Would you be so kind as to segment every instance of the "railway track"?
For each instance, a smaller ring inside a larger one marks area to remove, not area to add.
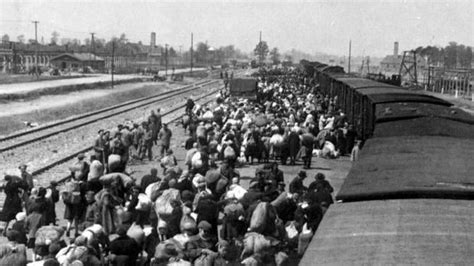
[[[85,145],[85,147],[79,150],[74,151],[58,159],[48,163],[32,171],[31,173],[36,180],[38,180],[38,185],[45,187],[49,186],[50,181],[55,180],[60,184],[64,183],[69,177],[67,167],[62,167],[75,159],[79,153],[86,153],[93,150],[93,146]],[[166,123],[171,123],[179,120],[182,116],[182,112],[177,112],[183,108],[184,108],[185,104],[175,104],[169,109],[162,113],[163,121]],[[207,103],[216,99],[214,98],[209,99],[209,96],[213,95],[221,88],[220,84],[216,88],[210,88],[206,93],[194,98],[200,104]],[[0,208],[3,208],[4,198],[4,193],[0,193]],[[199,86],[204,86],[208,84],[215,84],[218,82],[206,82],[208,81],[199,83]],[[191,85],[194,89],[196,87]]]
[[[0,138],[0,153],[12,150],[19,147],[42,140],[55,135],[62,133],[111,117],[127,112],[131,110],[153,104],[193,90],[200,86],[205,86],[213,84],[219,81],[211,81],[208,80],[184,86],[176,90],[169,91],[149,97],[144,97],[119,104],[70,118],[53,123],[40,127],[34,128],[30,130],[16,133]]]

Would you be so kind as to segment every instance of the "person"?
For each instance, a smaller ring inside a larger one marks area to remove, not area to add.
[[[21,173],[21,177],[26,184],[27,184],[27,189],[26,191],[29,195],[29,193],[34,186],[33,180],[33,176],[27,171],[27,165],[25,164],[21,164],[19,167],[19,169]]]
[[[283,171],[278,168],[278,164],[279,163],[275,162],[272,164],[271,171],[271,177],[275,183],[276,184],[283,182],[284,182],[284,175]]]
[[[190,98],[188,98],[186,102],[185,113],[190,114],[191,114],[193,109],[195,105],[194,101]]]
[[[156,144],[157,136],[158,132],[159,132],[157,119],[158,119],[154,111],[152,109],[148,117],[147,121],[150,128],[152,132],[152,141],[155,145]]]
[[[88,222],[89,223],[95,223],[97,219],[98,215],[98,205],[95,199],[95,192],[91,190],[88,190],[85,195],[86,203],[86,207],[85,214],[84,223]]]
[[[22,212],[22,200],[20,197],[20,190],[25,189],[26,191],[27,185],[21,178],[14,176],[9,175],[5,175],[4,180],[8,182],[6,184],[4,187],[4,191],[6,195],[6,199],[5,200],[0,218],[0,221],[6,222],[5,228],[7,228],[10,221],[14,219],[17,213]],[[7,233],[5,229],[4,234]]]
[[[69,236],[72,224],[75,223],[76,235],[79,234],[78,230],[78,226],[81,222],[83,214],[84,208],[83,209],[84,203],[85,183],[77,177],[76,177],[74,172],[71,172],[71,180],[66,185],[66,189],[67,190],[63,191],[62,197],[66,208],[65,209],[64,217],[67,221],[66,234]]]
[[[35,248],[35,244],[36,234],[37,230],[45,224],[46,219],[45,215],[48,209],[48,203],[45,197],[46,193],[46,189],[41,186],[38,190],[37,195],[32,195],[29,202],[27,211],[28,215],[27,217],[26,226],[28,233],[28,248]]]
[[[294,128],[293,129],[292,128],[288,137],[289,156],[290,158],[290,165],[295,165],[296,163],[297,156],[298,152],[300,149],[300,140],[299,135]]]
[[[308,190],[311,191],[316,190],[318,184],[321,184],[321,187],[327,191],[329,193],[333,193],[334,191],[334,189],[330,184],[325,178],[325,175],[321,173],[317,173],[314,178],[315,178],[315,182],[314,180],[308,187]]]
[[[79,153],[77,156],[77,161],[74,165],[73,167],[76,172],[75,174],[78,180],[85,182],[87,181],[87,177],[90,170],[90,165],[85,160],[85,154],[83,153]]]
[[[168,169],[178,165],[177,160],[173,153],[173,150],[169,149],[166,152],[166,156],[161,159],[161,163],[160,164],[163,169],[163,174],[165,174],[167,170]]]
[[[147,187],[151,184],[162,180],[157,176],[158,174],[158,169],[154,168],[151,168],[150,173],[150,174],[145,175],[141,180],[140,186],[142,191],[145,191]]]
[[[22,244],[27,245],[27,238],[26,221],[26,217],[27,217],[25,212],[19,212],[15,217],[15,222],[12,227],[11,230],[14,230],[18,232],[17,242]]]
[[[163,123],[163,127],[160,131],[158,135],[158,139],[160,140],[159,150],[160,158],[162,158],[163,157],[165,152],[169,150],[172,134],[171,130],[168,127],[166,123]]]
[[[107,135],[103,129],[100,129],[96,138],[94,142],[94,146],[93,147],[96,158],[103,164],[106,162],[106,159],[108,155],[108,140]]]
[[[289,192],[293,194],[293,193],[297,193],[302,194],[308,189],[303,185],[303,181],[307,176],[307,175],[306,171],[301,170],[295,178],[290,182],[289,187]]]
[[[148,123],[144,122],[143,121],[142,126],[144,130],[144,134],[141,140],[140,151],[140,160],[144,160],[145,155],[147,155],[149,161],[153,161],[153,153],[152,149],[153,145],[153,133],[152,129],[149,125]]]
[[[110,242],[110,246],[109,247],[111,254],[113,265],[121,266],[136,265],[137,258],[140,251],[140,248],[135,240],[127,235],[127,225],[119,225],[117,229],[118,238]]]
[[[46,197],[48,201],[48,208],[46,216],[45,214],[46,220],[45,224],[51,224],[56,225],[56,217],[55,204],[59,201],[60,195],[58,190],[57,189],[57,185],[58,185],[56,181],[51,181],[47,192],[48,192]]]
[[[356,161],[358,160],[360,150],[360,146],[361,142],[360,140],[356,140],[356,141],[352,149],[351,154],[351,161],[355,162]]]

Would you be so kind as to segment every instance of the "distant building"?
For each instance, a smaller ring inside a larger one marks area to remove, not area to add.
[[[401,65],[403,60],[403,54],[399,55],[399,43],[395,41],[394,46],[393,54],[385,56],[381,62],[380,63],[380,70],[379,72],[387,76],[390,76],[395,74],[399,74]],[[427,67],[427,63],[425,59],[420,56],[417,56],[417,69],[423,69]],[[408,58],[406,62],[413,62],[413,58]]]
[[[50,63],[57,68],[62,70],[69,69],[82,69],[86,67],[90,67],[97,70],[103,70],[105,67],[105,60],[102,58],[90,53],[64,53],[53,57],[50,59]]]

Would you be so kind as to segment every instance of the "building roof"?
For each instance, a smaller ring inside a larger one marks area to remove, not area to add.
[[[335,204],[330,207],[305,253],[299,265],[458,265],[462,265],[474,260],[473,244],[474,236],[474,201],[464,200],[418,199],[404,200],[376,201]]]
[[[58,60],[63,57],[69,57],[75,59],[79,61],[104,61],[104,59],[91,53],[64,53],[51,58],[50,62],[51,61]]]

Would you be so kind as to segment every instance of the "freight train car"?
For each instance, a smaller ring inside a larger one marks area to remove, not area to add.
[[[355,125],[359,134],[365,139],[365,144],[359,156],[359,160],[355,162],[336,197],[337,202],[327,212],[299,265],[339,265],[356,264],[383,265],[387,264],[458,265],[472,264],[474,260],[474,172],[474,118],[469,114],[438,98],[365,79],[342,77],[333,77],[324,74],[319,76],[318,82],[325,78],[333,88],[326,92],[338,97],[338,104],[349,114],[349,118]]]

